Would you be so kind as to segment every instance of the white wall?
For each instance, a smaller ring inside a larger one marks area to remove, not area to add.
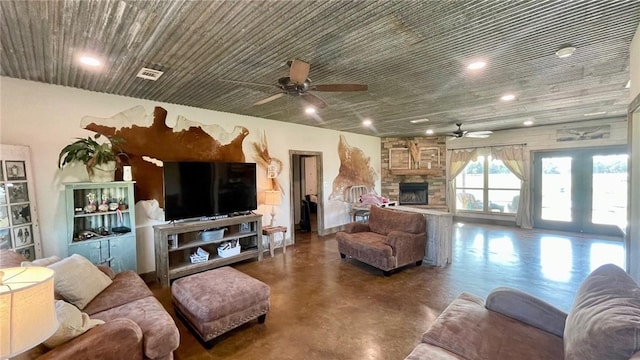
[[[247,162],[254,162],[252,142],[257,142],[262,131],[266,130],[270,155],[283,161],[284,165],[279,180],[285,190],[289,189],[289,149],[308,151],[319,151],[323,153],[324,180],[322,184],[325,196],[324,228],[336,227],[349,221],[343,203],[328,200],[333,180],[337,175],[339,167],[338,146],[340,132],[313,127],[171,104],[100,93],[9,78],[0,77],[0,144],[30,145],[35,182],[36,195],[44,256],[67,256],[67,241],[63,182],[86,181],[87,177],[82,166],[58,171],[56,163],[60,150],[76,137],[85,137],[94,133],[80,128],[80,119],[86,115],[105,118],[141,104],[150,115],[156,105],[168,110],[167,125],[174,126],[178,115],[203,124],[218,124],[230,132],[237,125],[245,126],[250,132],[243,145]],[[344,133],[350,145],[361,149],[371,156],[371,165],[380,175],[380,139],[372,136]],[[138,273],[153,271],[154,258],[148,232],[139,238]],[[289,194],[286,194],[277,210],[276,224],[290,227],[289,220]],[[266,172],[259,171],[258,178],[259,192],[267,187]],[[270,207],[259,205],[258,212],[266,215],[265,220],[269,220]]]
[[[630,158],[631,162],[630,171],[630,220],[627,237],[628,241],[627,255],[628,263],[628,271],[635,280],[640,282],[640,115],[635,115],[633,119],[629,119],[629,123],[628,130],[630,138]],[[630,102],[634,100],[640,93],[640,24],[631,43],[630,50],[630,77],[631,81],[630,98]]]

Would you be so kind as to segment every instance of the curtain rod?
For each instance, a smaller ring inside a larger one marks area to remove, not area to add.
[[[486,146],[477,146],[458,148],[456,148],[446,149],[451,151],[456,150],[476,149],[481,148],[491,148],[496,147],[511,146],[515,146],[520,145],[525,146],[528,144],[526,143],[515,143],[513,144],[505,144]]]

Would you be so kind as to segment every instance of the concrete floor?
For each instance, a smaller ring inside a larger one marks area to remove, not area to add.
[[[175,354],[176,359],[373,359],[404,359],[421,339],[421,335],[452,300],[464,290],[484,297],[496,286],[510,286],[532,293],[566,311],[570,308],[577,288],[590,271],[602,263],[612,262],[623,266],[624,253],[622,240],[573,234],[523,230],[503,227],[457,224],[454,233],[454,257],[452,265],[442,268],[409,266],[389,277],[384,277],[381,271],[350,259],[341,261],[334,236],[319,238],[315,232],[296,235],[296,245],[288,248],[285,255],[278,249],[273,259],[266,254],[264,261],[236,264],[235,268],[268,284],[271,288],[271,309],[264,324],[254,321],[221,336],[212,349],[207,350],[199,343],[180,320],[176,320],[181,336],[181,344]],[[152,283],[153,292],[176,319],[170,304],[170,291]]]

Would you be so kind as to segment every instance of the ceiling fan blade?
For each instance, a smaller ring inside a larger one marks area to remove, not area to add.
[[[474,132],[469,132],[469,134],[482,135],[488,135],[494,133],[491,131],[472,131]]]
[[[465,137],[474,138],[487,138],[491,135],[487,134],[481,134],[473,133],[469,133],[465,135]]]
[[[304,93],[300,95],[303,100],[308,103],[319,109],[323,109],[323,108],[327,107],[327,105],[325,101],[319,97],[315,95],[308,93]]]
[[[266,98],[262,100],[258,101],[253,104],[253,106],[258,105],[262,105],[280,98],[286,94],[283,93],[279,93],[272,96]]]
[[[304,83],[308,76],[310,67],[309,63],[308,63],[296,58],[292,62],[290,68],[290,73],[289,77],[292,82],[296,84],[300,84]]]
[[[260,86],[269,87],[277,87],[276,85],[272,84],[257,83],[251,82],[239,81],[235,80],[219,79],[221,81],[226,82],[239,84],[246,85]]]
[[[319,84],[311,87],[311,90],[319,91],[332,92],[340,92],[361,91],[368,91],[368,85],[364,84]]]

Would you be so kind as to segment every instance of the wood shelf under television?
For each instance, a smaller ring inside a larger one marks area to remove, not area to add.
[[[162,286],[168,286],[171,280],[188,275],[250,259],[261,260],[264,252],[261,233],[262,225],[262,214],[247,214],[212,220],[176,222],[154,226],[154,235],[156,262],[156,275],[159,282]],[[236,239],[240,242],[241,250],[239,254],[227,257],[220,257],[217,253],[217,247],[222,242]],[[204,230],[216,228],[227,228],[224,236],[220,239],[206,241],[198,239],[198,233]],[[191,263],[189,259],[190,254],[194,253],[199,246],[210,253],[209,260],[196,263]],[[174,248],[170,248],[169,243],[170,237],[177,240],[178,245]]]

